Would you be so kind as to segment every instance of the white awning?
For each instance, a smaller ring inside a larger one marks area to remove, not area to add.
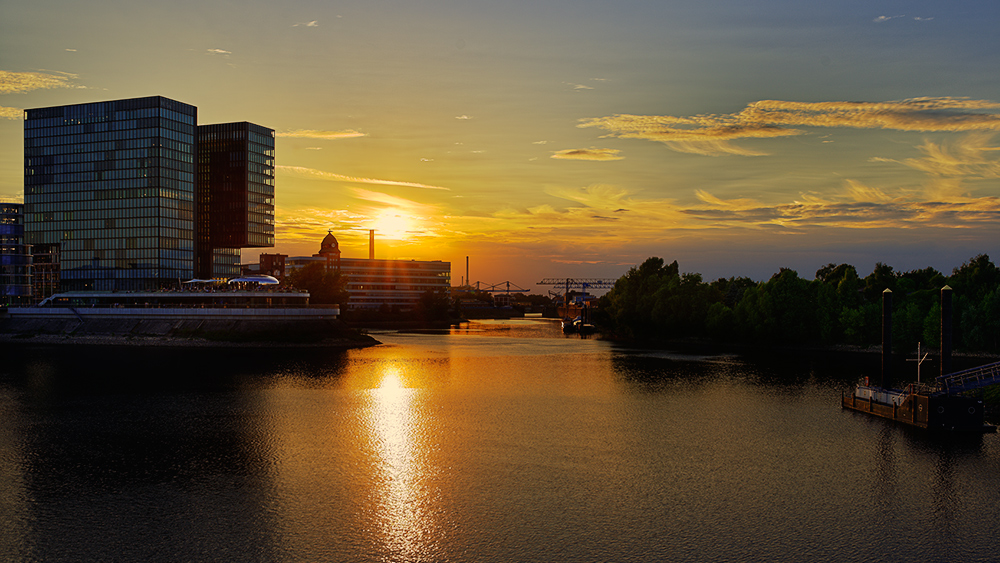
[[[267,285],[275,285],[280,283],[279,280],[269,275],[248,275],[237,278],[229,279],[228,283],[255,283]]]

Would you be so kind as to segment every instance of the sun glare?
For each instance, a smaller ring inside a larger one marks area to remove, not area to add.
[[[382,238],[404,240],[409,238],[415,228],[412,218],[397,209],[387,209],[380,212],[375,218],[373,224],[376,234]]]

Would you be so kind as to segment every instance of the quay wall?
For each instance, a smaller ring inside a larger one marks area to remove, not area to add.
[[[166,307],[136,308],[102,307],[55,307],[49,308],[37,307],[9,308],[5,313],[0,314],[0,318],[21,319],[50,320],[124,319],[159,320],[216,320],[227,319],[253,321],[258,320],[302,320],[335,319],[339,316],[340,311],[338,307],[326,308],[236,308],[170,308]]]
[[[346,327],[338,318],[339,308],[253,308],[94,308],[12,308],[0,312],[0,334],[4,339],[46,337],[57,336],[71,340],[97,336],[130,338],[135,337],[157,337],[171,339],[198,339],[222,342],[264,342],[320,343],[335,340],[372,340]]]

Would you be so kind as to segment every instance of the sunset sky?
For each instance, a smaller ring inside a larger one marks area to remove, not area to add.
[[[786,266],[808,279],[827,262],[854,264],[864,276],[881,260],[901,271],[932,266],[946,273],[980,252],[1000,260],[1000,6],[988,1],[908,2],[751,0],[592,1],[540,0],[277,2],[0,0],[0,200],[23,200],[23,109],[154,95],[166,96],[199,107],[199,123],[250,121],[277,131],[277,253],[312,255],[329,228],[338,237],[345,257],[367,257],[367,229],[377,229],[377,257],[451,261],[454,285],[464,281],[466,256],[470,256],[472,282],[511,282],[538,293],[542,277],[618,277],[651,255],[678,261],[682,272],[700,272],[708,280],[736,275],[762,280]],[[261,250],[249,249],[243,259],[254,262]]]

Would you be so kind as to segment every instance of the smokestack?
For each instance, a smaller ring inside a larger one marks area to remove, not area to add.
[[[940,293],[941,323],[941,334],[940,338],[941,342],[941,376],[951,373],[952,335],[952,288],[946,285],[942,288]]]
[[[882,378],[881,387],[888,389],[891,388],[892,382],[891,348],[892,342],[892,291],[888,288],[883,291],[882,298]]]
[[[369,260],[374,260],[375,256],[375,240],[374,236],[375,230],[371,229],[369,232]]]
[[[469,258],[467,255],[466,260],[466,270],[465,274],[466,284],[467,284],[471,285],[471,281],[469,277]]]

